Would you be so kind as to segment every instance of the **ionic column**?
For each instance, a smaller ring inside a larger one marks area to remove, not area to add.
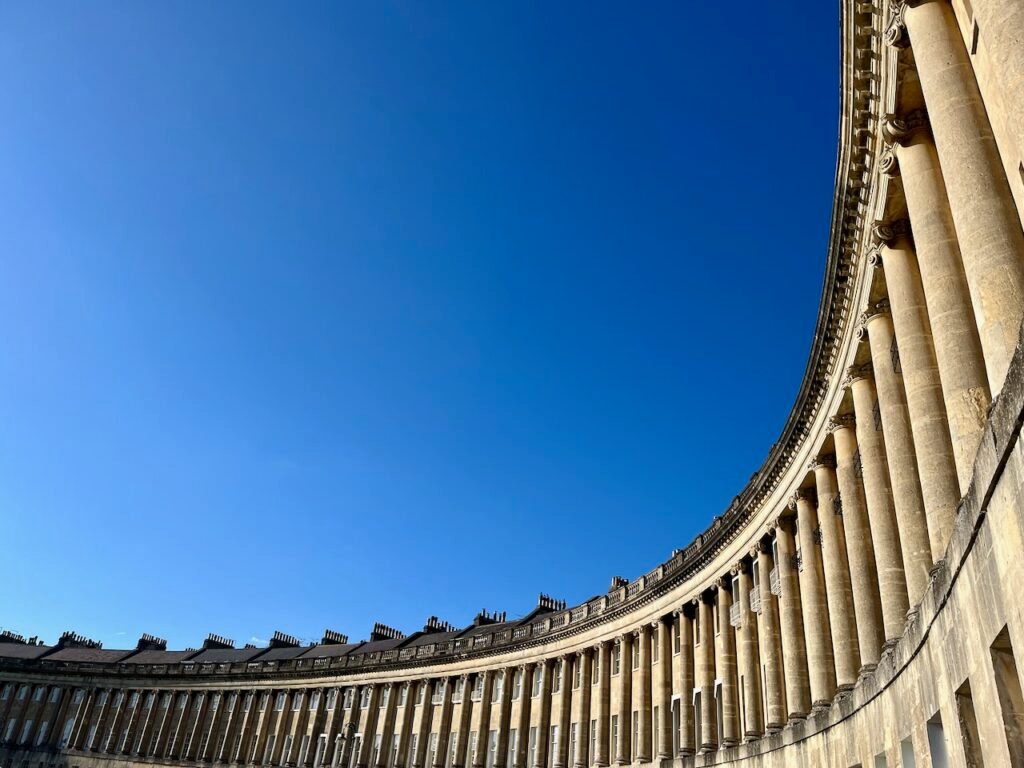
[[[831,641],[830,615],[828,608],[820,547],[820,530],[818,524],[818,515],[813,492],[799,488],[790,504],[796,509],[799,526],[800,549],[801,561],[798,570],[812,704],[813,708],[829,708],[836,692],[835,664]]]
[[[725,748],[740,744],[739,714],[737,682],[737,662],[734,630],[731,625],[731,613],[730,609],[732,604],[731,577],[727,575],[721,579],[717,594],[717,607],[719,626],[716,647],[715,669],[717,677],[721,683],[721,692],[722,732],[720,736],[720,745]]]
[[[933,563],[942,560],[952,531],[953,521],[960,496],[960,490],[932,337],[916,255],[906,234],[895,234],[873,257],[874,263],[883,263],[914,445]]]
[[[611,642],[605,641],[595,648],[598,666],[598,693],[596,705],[596,756],[594,762],[600,768],[606,768],[610,763],[610,716]]]
[[[435,683],[432,679],[421,681],[420,690],[424,690],[423,703],[419,708],[416,732],[418,736],[413,764],[413,768],[421,768],[425,767],[430,732],[433,706],[432,701]]]
[[[532,685],[534,670],[533,665],[525,665],[520,667],[521,681],[519,716],[517,724],[518,740],[516,752],[516,763],[515,768],[533,768],[527,765],[528,756],[529,734],[530,721]]]
[[[559,727],[557,743],[557,750],[553,760],[554,768],[565,768],[573,761],[575,756],[569,754],[569,736],[572,718],[572,702],[573,698],[572,671],[575,655],[566,655],[561,658],[560,671],[560,693],[558,723]]]
[[[897,17],[890,26],[890,43],[911,45],[931,123],[976,316],[989,379],[994,394],[1000,390],[1015,349],[1024,312],[1024,236],[971,64],[949,3],[944,0],[915,0],[915,6],[904,8],[905,33]]]
[[[888,119],[884,130],[898,142],[893,149],[893,162],[898,168],[910,217],[921,280],[932,337],[961,495],[966,491],[971,479],[975,457],[983,434],[991,395],[969,290],[942,174],[924,110],[914,110],[904,117]]]
[[[870,365],[850,367],[848,374],[848,381],[852,392],[855,412],[856,438],[859,449],[868,517],[877,570],[885,644],[894,644],[902,635],[908,604],[907,587],[891,489],[885,440],[883,436],[881,418],[875,418],[875,409],[878,401]]]
[[[658,736],[658,748],[656,758],[660,760],[672,758],[672,714],[671,710],[672,686],[672,641],[671,634],[673,619],[672,615],[661,618],[656,624],[657,635],[655,640],[658,644],[659,667],[655,683],[655,699],[658,709],[658,721],[655,725]]]
[[[495,762],[498,768],[513,768],[513,766],[507,766],[507,757],[509,749],[509,743],[511,724],[511,696],[514,683],[515,668],[510,667],[503,671],[501,681],[501,696],[499,714],[499,727],[497,751]]]
[[[782,647],[785,664],[785,682],[789,721],[805,719],[811,708],[811,697],[808,676],[808,663],[804,635],[800,590],[795,562],[795,541],[792,518],[780,517],[775,530],[778,558],[775,565],[780,585],[779,605]]]
[[[438,731],[438,741],[433,760],[433,768],[446,768],[450,747],[449,742],[451,730],[451,724],[453,704],[453,693],[455,685],[455,678],[448,678],[443,681],[443,692],[439,726]]]
[[[577,734],[576,751],[572,758],[574,768],[585,768],[594,762],[594,756],[588,754],[590,737],[592,678],[593,674],[592,668],[594,651],[589,648],[576,653],[576,663],[579,667],[580,686],[578,692],[573,698],[577,728]]]
[[[637,762],[650,762],[652,753],[652,657],[651,650],[652,634],[650,625],[644,623],[633,635],[633,642],[639,643],[639,665],[636,684],[638,688],[637,704],[638,718],[638,744],[634,745]]]
[[[676,666],[676,688],[679,692],[679,756],[691,756],[696,752],[693,696],[696,683],[695,678],[695,661],[693,624],[697,606],[693,603],[686,603],[677,613],[679,640],[679,662]]]
[[[632,637],[630,633],[626,633],[619,638],[620,648],[620,672],[619,677],[618,738],[616,746],[616,765],[626,765],[632,762],[631,747],[632,707]]]
[[[715,640],[713,631],[715,594],[714,590],[707,590],[699,598],[696,606],[698,613],[698,630],[695,639],[695,663],[696,685],[700,695],[700,742],[697,746],[700,753],[718,749],[717,719],[715,689]]]
[[[1013,139],[1018,153],[1024,154],[1024,83],[1024,8],[1018,0],[973,0],[972,4],[989,64],[989,70],[999,89],[999,95],[1006,113],[1006,126]]]
[[[399,740],[395,768],[406,768],[409,762],[408,758],[409,754],[411,738],[414,723],[415,705],[418,695],[418,683],[414,681],[406,682],[406,697],[402,715],[402,723],[399,735]],[[329,736],[329,749],[333,743]],[[339,698],[338,706],[342,705]]]
[[[845,691],[853,688],[859,675],[860,661],[849,565],[843,521],[843,509],[837,481],[834,457],[817,457],[809,466],[814,472],[818,504],[817,511],[825,586],[838,690]]]
[[[482,675],[483,681],[479,706],[474,707],[474,716],[476,720],[477,745],[472,764],[472,768],[482,768],[486,763],[486,758],[489,748],[489,736],[491,713],[491,701],[493,696],[494,673],[491,669],[477,674]]]
[[[538,740],[534,764],[533,768],[546,768],[548,761],[548,753],[550,746],[550,730],[552,703],[552,692],[553,660],[549,659],[536,665],[536,673],[541,674],[540,707],[540,715],[538,725]]]
[[[397,705],[400,685],[395,683],[387,683],[385,688],[387,701],[384,717],[384,725],[382,730],[381,747],[376,763],[376,768],[384,768],[389,765],[392,743],[394,738],[397,716]],[[316,733],[310,732],[310,743],[315,747]],[[464,761],[458,764],[464,766]]]
[[[751,608],[750,597],[752,586],[750,561],[744,559],[736,566],[736,574],[739,580],[740,625],[737,631],[738,637],[737,647],[739,662],[739,668],[742,678],[743,719],[745,725],[743,735],[744,741],[757,740],[762,734],[760,670],[756,616]]]
[[[779,611],[777,599],[771,588],[771,572],[775,566],[772,557],[771,537],[764,537],[758,544],[752,555],[755,559],[754,564],[758,571],[760,611],[757,615],[758,623],[759,656],[763,671],[765,714],[765,732],[771,734],[780,730],[785,726],[787,719]]]
[[[888,464],[910,607],[915,609],[922,598],[928,582],[928,573],[932,566],[931,553],[914,444],[901,374],[898,370],[899,358],[888,303],[884,299],[865,313],[863,320],[868,335]]]
[[[853,415],[834,416],[830,423],[836,454],[836,475],[847,554],[860,664],[858,675],[872,671],[878,663],[883,641],[881,603],[879,595],[875,557],[868,520],[868,513],[861,478],[861,467]]]

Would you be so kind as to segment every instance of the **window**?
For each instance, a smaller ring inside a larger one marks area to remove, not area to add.
[[[461,703],[465,686],[465,678],[460,677],[456,682],[455,688],[453,694],[453,703]]]
[[[546,763],[548,767],[552,766],[554,757],[557,751],[557,744],[559,735],[558,730],[558,725],[553,725],[549,727],[549,745]]]
[[[392,686],[388,685],[384,687],[380,700],[380,708],[387,708],[390,698],[391,691],[391,687]]]
[[[11,684],[5,684],[1,690],[0,688],[0,700],[5,701],[9,699],[11,688]]]
[[[701,643],[700,618],[701,608],[699,604],[693,619],[693,626],[694,642],[695,646],[699,646]]]
[[[285,701],[285,695],[283,692],[279,692],[277,695],[275,700],[274,711],[281,711],[284,709]]]
[[[418,740],[418,734],[414,733],[410,737],[410,745],[409,754],[406,763],[407,766],[411,766],[414,764]]]
[[[405,683],[399,690],[398,706],[405,706],[407,702],[409,688],[409,684]]]
[[[332,710],[336,707],[337,693],[337,689],[332,689],[328,691],[326,699],[326,710]]]
[[[618,715],[612,715],[610,719],[611,725],[611,743],[614,749],[618,742]]]
[[[644,641],[640,636],[632,645],[632,669],[637,670],[640,665],[640,643]]]
[[[720,624],[719,607],[716,601],[716,605],[712,606],[713,628],[715,636],[719,636],[720,632]]]
[[[532,682],[532,697],[538,697],[540,694],[543,681],[543,677],[545,673],[545,669],[543,665],[538,665],[535,671]]]
[[[370,765],[375,766],[378,761],[382,744],[382,734],[378,733],[374,738],[372,755]]]
[[[574,678],[573,679],[573,689],[579,689],[581,685],[583,660],[584,656],[578,656],[574,664],[573,671]]]
[[[103,690],[98,693],[96,705],[100,707],[105,706],[108,696],[107,691]],[[23,686],[19,694],[19,700],[23,699],[26,687]],[[179,702],[179,708],[183,705],[186,694],[183,694]]]
[[[476,762],[478,742],[478,734],[474,730],[470,735],[466,758],[466,762],[464,768],[469,768]]]
[[[474,685],[471,697],[473,701],[481,701],[483,696],[484,680],[484,674],[478,674],[475,678]]]
[[[448,754],[446,757],[446,766],[454,767],[455,763],[456,751],[458,743],[458,731],[453,731],[450,733]]]
[[[526,768],[533,768],[536,763],[537,737],[537,727],[535,726],[529,728],[528,743],[528,751]]]
[[[33,702],[38,702],[42,701],[45,689],[41,686],[37,686],[33,693]]]
[[[555,663],[552,682],[552,692],[557,694],[560,690],[563,664],[561,660]]]
[[[324,758],[327,746],[327,736],[323,734],[320,734],[317,740],[317,744],[313,762],[313,768],[320,768]]]
[[[514,675],[513,680],[512,699],[518,701],[521,691],[523,672],[521,669],[517,669]]]
[[[389,768],[393,768],[397,764],[398,758],[399,740],[397,734],[392,734],[391,739],[389,764]]]
[[[315,690],[310,695],[310,700],[309,707],[310,711],[316,711],[318,708],[321,694],[319,690]]]
[[[292,701],[292,711],[294,712],[300,710],[304,696],[302,692],[298,692],[293,694]]]
[[[420,683],[417,688],[417,694],[416,705],[422,705],[425,699],[426,685],[425,683]]]
[[[656,726],[659,723],[659,712],[660,708],[657,706],[653,706],[653,723],[656,725],[651,729],[652,735],[652,754],[657,756],[659,749],[658,736],[660,728]]]
[[[360,709],[365,709],[369,707],[371,695],[371,690],[368,686],[361,689],[360,696]]]
[[[570,735],[568,755],[568,759],[569,763],[574,764],[575,762],[575,757],[577,750],[577,723],[574,722],[570,724]]]
[[[438,734],[435,732],[430,734],[428,745],[428,752],[425,765],[428,766],[433,766],[435,761],[438,739]]]
[[[597,730],[596,726],[597,722],[596,719],[592,719],[590,725],[590,736],[589,757],[588,764],[592,764],[595,762],[596,750],[596,744]]]
[[[264,711],[267,705],[269,697],[269,693],[263,693],[260,698],[259,707],[259,711]]]
[[[37,734],[35,742],[35,746],[40,746],[45,741],[48,731],[49,721],[43,721],[40,725],[39,731]],[[126,736],[127,738],[127,731]]]
[[[18,741],[19,744],[24,744],[27,739],[33,723],[32,719],[26,719],[23,724],[23,725]]]
[[[673,639],[673,654],[678,655],[681,650],[681,617],[676,617],[676,618],[672,625]]]
[[[352,688],[347,688],[344,693],[343,702],[343,708],[347,710],[347,709],[351,709],[354,697],[354,693]]]
[[[504,683],[504,672],[502,671],[496,674],[492,688],[492,703],[498,702],[502,696]]]
[[[27,685],[21,685],[18,690],[17,697],[17,701],[22,701],[26,698],[29,686]],[[100,704],[104,703],[106,698],[106,691],[102,692],[103,700]]]
[[[51,688],[48,699],[48,703],[52,704],[57,702],[60,698],[62,691],[59,687]]]
[[[496,758],[498,738],[498,734],[496,730],[490,730],[488,736],[488,750],[486,768],[494,768]]]
[[[591,686],[596,685],[599,681],[600,668],[599,657],[593,659],[591,669]]]
[[[441,681],[435,685],[432,696],[431,703],[434,704],[439,704],[443,702],[446,690],[446,681]]]
[[[612,676],[616,676],[620,673],[621,661],[621,644],[616,643],[612,649]]]
[[[652,641],[652,646],[651,663],[659,663],[659,649],[660,643],[659,636],[655,635]]]

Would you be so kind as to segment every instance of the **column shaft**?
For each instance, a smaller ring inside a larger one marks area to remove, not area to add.
[[[1001,388],[1018,339],[1024,307],[1024,235],[968,55],[948,1],[930,0],[905,9],[905,21],[929,114],[970,289],[990,383],[994,394]]]
[[[618,728],[616,751],[616,765],[625,765],[632,762],[631,748],[632,704],[632,635],[627,633],[620,638],[620,664],[619,687]]]
[[[557,751],[553,761],[554,768],[565,768],[572,763],[574,756],[569,754],[569,746],[572,717],[572,701],[574,693],[572,685],[573,678],[572,671],[574,656],[568,655],[561,658],[560,675],[560,692],[558,724]]]
[[[678,615],[679,649],[679,661],[676,667],[676,686],[679,693],[679,725],[678,746],[680,755],[693,755],[699,746],[695,744],[695,728],[694,718],[695,666],[693,619],[696,606],[689,604],[681,609]]]
[[[866,326],[876,384],[895,510],[903,559],[909,605],[913,608],[918,605],[923,596],[932,562],[915,447],[913,439],[902,376],[898,369],[899,355],[893,353],[895,334],[891,317],[883,301],[866,320]]]
[[[895,148],[914,239],[948,422],[961,494],[966,491],[971,478],[975,456],[982,437],[991,396],[979,337],[966,277],[937,154],[929,132],[923,129],[914,132]]]
[[[874,382],[866,368],[858,368],[851,372],[856,424],[856,438],[859,449],[868,516],[877,569],[885,642],[895,642],[902,635],[908,604],[907,587],[890,483],[886,447],[880,419],[876,420],[874,415],[877,399]]]
[[[778,599],[771,590],[770,574],[774,566],[770,544],[763,540],[757,547],[755,566],[758,570],[760,609],[758,621],[759,656],[763,670],[765,721],[765,731],[770,734],[780,730],[786,725],[787,715]]]
[[[697,631],[695,635],[696,681],[700,696],[699,711],[699,730],[700,738],[697,746],[699,751],[704,752],[717,749],[718,743],[715,680],[716,674],[713,624],[714,626],[714,592],[709,592],[701,597],[697,606],[699,619]]]
[[[837,687],[841,690],[851,690],[856,682],[861,664],[858,643],[852,589],[841,502],[834,462],[830,457],[826,460],[817,460],[813,465],[818,503],[817,511],[828,611],[832,635],[832,644],[835,663]]]
[[[719,694],[721,698],[721,721],[720,747],[730,747],[740,743],[741,738],[739,718],[735,632],[731,624],[731,607],[732,603],[731,580],[727,577],[717,591],[717,605],[718,631],[716,639],[716,652],[715,665],[716,675],[720,684]]]
[[[834,656],[831,641],[830,616],[827,601],[819,537],[818,514],[813,497],[809,492],[799,491],[796,497],[795,505],[799,522],[800,564],[798,570],[812,704],[813,708],[828,708],[836,693],[836,680]]]
[[[808,675],[808,665],[803,624],[800,589],[795,561],[795,544],[792,520],[788,518],[780,518],[776,531],[777,557],[776,566],[780,587],[779,603],[782,649],[785,662],[785,681],[789,720],[803,719],[810,713],[811,699]]]
[[[575,717],[577,724],[577,734],[576,751],[572,758],[574,768],[585,768],[594,762],[596,756],[589,754],[591,718],[591,700],[594,656],[596,652],[590,648],[577,653],[576,662],[580,668],[579,676],[580,682],[578,690],[574,693]]]
[[[658,719],[655,725],[658,734],[656,758],[660,760],[672,758],[672,715],[671,711],[672,683],[672,643],[671,636],[672,624],[671,617],[666,617],[657,622],[657,635],[654,641],[658,643],[658,668],[655,683],[655,700],[658,710]]]
[[[744,729],[742,734],[745,741],[757,739],[762,735],[762,718],[760,674],[757,622],[756,614],[751,610],[750,593],[752,588],[751,563],[744,561],[738,571],[739,584],[740,624],[738,631],[738,649],[739,667],[742,678],[742,694]]]
[[[597,728],[596,751],[595,764],[600,768],[604,768],[610,764],[610,718],[611,644],[603,641],[597,649],[597,654],[599,669],[596,724]]]

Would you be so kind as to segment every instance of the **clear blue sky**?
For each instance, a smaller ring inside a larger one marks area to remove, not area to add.
[[[838,3],[429,3],[376,1],[356,3],[6,3],[0,10],[0,328],[0,512],[4,576],[0,584],[0,626],[52,640],[69,628],[122,648],[147,631],[185,648],[214,632],[245,642],[282,630],[308,640],[328,627],[364,638],[374,620],[415,631],[430,613],[464,626],[480,608],[525,614],[542,590],[573,604],[603,591],[613,575],[638,576],[690,541],[738,492],[777,438],[797,391],[811,341],[827,246],[838,125]]]

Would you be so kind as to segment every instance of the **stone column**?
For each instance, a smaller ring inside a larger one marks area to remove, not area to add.
[[[538,739],[534,766],[531,768],[546,768],[548,761],[548,751],[550,747],[550,732],[552,692],[553,661],[549,659],[536,665],[536,673],[541,675],[541,688],[539,697],[540,711],[538,726]]]
[[[429,679],[421,682],[420,689],[424,691],[423,702],[419,709],[417,726],[415,730],[418,736],[413,764],[413,768],[425,768],[433,708],[432,703],[435,681]]]
[[[1024,6],[1017,0],[973,0],[972,4],[993,78],[998,85],[1000,97],[1006,112],[1006,125],[1019,153],[1024,154]]]
[[[680,647],[679,662],[676,666],[677,673],[676,686],[679,693],[679,755],[684,756],[694,755],[699,745],[695,745],[695,737],[693,695],[696,684],[695,677],[694,633],[693,627],[697,604],[689,603],[682,606],[677,615]]]
[[[482,768],[486,763],[486,758],[489,748],[489,737],[494,679],[494,671],[488,670],[477,674],[482,675],[483,682],[479,706],[474,707],[477,724],[476,730],[477,734],[477,745],[472,764],[472,768]]]
[[[569,754],[569,739],[572,720],[572,701],[574,696],[572,684],[573,680],[572,671],[575,656],[570,654],[561,657],[560,699],[559,704],[557,751],[553,761],[554,768],[565,768],[571,764],[575,756]]]
[[[400,683],[387,683],[386,688],[387,702],[384,717],[384,726],[382,732],[381,747],[376,764],[377,768],[385,768],[390,764],[392,745],[395,738],[395,732],[397,717],[397,704],[399,696]],[[318,735],[316,731],[310,731],[310,751],[315,754],[316,748],[316,742]],[[321,702],[325,702],[326,690],[321,697]]]
[[[836,454],[836,478],[840,495],[840,507],[848,557],[853,606],[861,667],[857,674],[864,674],[873,670],[879,661],[883,641],[881,603],[879,595],[875,557],[868,520],[868,513],[861,478],[861,458],[858,452],[853,415],[834,416],[830,423]]]
[[[592,679],[593,675],[592,666],[594,660],[595,650],[587,649],[576,653],[576,662],[580,669],[580,685],[573,702],[576,714],[577,732],[576,753],[572,757],[574,768],[585,768],[595,761],[595,756],[589,754],[591,710]]]
[[[775,566],[772,555],[772,538],[766,535],[751,554],[758,572],[760,611],[757,615],[758,623],[759,657],[763,669],[765,733],[770,734],[778,732],[785,726],[787,719],[779,611],[778,600],[771,588],[771,572]]]
[[[638,689],[637,703],[638,719],[638,744],[634,745],[637,762],[650,762],[652,754],[652,658],[651,648],[652,638],[651,625],[644,624],[633,635],[633,642],[639,643],[639,665],[636,682]]]
[[[658,672],[655,682],[655,699],[658,709],[658,719],[656,725],[658,737],[658,746],[656,758],[660,760],[673,758],[672,747],[673,743],[671,702],[672,694],[672,615],[660,619],[655,623],[658,652]]]
[[[700,752],[715,751],[718,746],[717,721],[715,686],[716,671],[713,627],[714,623],[714,605],[716,598],[714,590],[708,590],[701,595],[696,606],[698,613],[698,628],[695,638],[695,660],[696,684],[700,694],[700,743],[696,746]]]
[[[910,607],[916,609],[925,591],[932,562],[914,443],[909,418],[893,324],[887,301],[883,300],[869,310],[862,319],[868,335],[886,451]]]
[[[738,649],[739,667],[742,678],[742,695],[744,727],[743,737],[744,741],[754,741],[762,736],[762,728],[760,670],[756,613],[751,610],[750,593],[752,588],[751,565],[749,560],[744,559],[736,566],[736,574],[739,580],[740,626],[738,630]]]
[[[817,510],[824,578],[838,690],[847,691],[854,687],[859,673],[860,659],[846,540],[842,505],[835,468],[836,463],[832,455],[814,459],[809,467],[814,473],[818,505]]]
[[[897,17],[889,28],[889,41],[897,45],[911,43],[932,127],[980,333],[989,380],[994,394],[1001,388],[1017,342],[1024,311],[1024,235],[968,55],[949,3],[942,0],[916,0],[915,7],[906,7],[903,14],[904,30]]]
[[[402,725],[400,730],[397,756],[395,768],[406,768],[411,764],[408,759],[413,728],[414,724],[415,704],[418,697],[418,686],[422,684],[415,681],[406,682],[407,688],[406,700],[402,714]],[[332,748],[333,742],[329,736],[328,750]],[[341,706],[341,698],[339,697],[338,706]]]
[[[960,496],[960,489],[931,331],[917,259],[908,237],[904,234],[895,234],[873,257],[873,262],[884,264],[885,276],[914,444],[933,563],[944,558]]]
[[[606,641],[595,647],[598,666],[598,688],[596,722],[596,754],[594,762],[600,768],[606,768],[610,763],[610,689],[611,669],[610,665],[611,649],[611,643]]]
[[[816,709],[829,708],[836,692],[836,680],[834,656],[831,641],[831,629],[822,562],[818,516],[813,493],[806,489],[799,489],[790,503],[797,513],[800,554],[798,570],[812,705]]]
[[[731,624],[731,613],[730,609],[732,604],[731,577],[726,575],[721,580],[717,595],[718,632],[716,646],[715,668],[717,677],[721,684],[720,694],[721,698],[722,730],[720,737],[720,747],[730,747],[739,744],[741,739],[739,719],[735,633]]]
[[[497,750],[495,758],[495,763],[498,768],[514,768],[506,765],[507,761],[506,757],[509,749],[509,734],[511,726],[511,696],[515,667],[504,670],[501,683],[501,696],[499,718],[499,728]]]
[[[519,714],[517,725],[518,741],[516,752],[516,763],[515,768],[533,768],[527,765],[528,756],[529,736],[533,674],[534,670],[533,665],[524,665],[519,668],[521,676],[521,684]]]
[[[616,746],[616,765],[626,765],[632,763],[631,746],[632,710],[632,637],[630,633],[626,633],[619,638],[620,648],[620,673],[619,677],[618,738]]]
[[[891,160],[883,159],[883,167],[897,164],[910,217],[917,259],[944,399],[960,492],[965,494],[972,475],[974,461],[984,430],[991,395],[966,277],[941,171],[924,110],[915,110],[904,118],[888,120],[885,125],[886,132],[897,140]]]
[[[473,676],[467,673],[461,676],[462,686],[462,693],[457,734],[453,759],[454,768],[462,768],[467,765],[467,753],[474,714],[473,687],[475,683]],[[381,740],[386,743],[387,738]]]
[[[455,683],[455,678],[449,678],[443,681],[443,692],[439,725],[438,730],[438,740],[433,762],[434,768],[446,768],[450,747],[449,741],[450,737],[453,702],[453,691]]]
[[[878,401],[870,365],[850,367],[848,374],[848,381],[852,391],[855,411],[856,435],[859,453],[871,536],[877,568],[885,644],[894,644],[902,634],[908,607],[907,588],[893,502],[885,444],[880,415],[876,419],[875,412]]]
[[[357,768],[370,768],[380,706],[381,686],[376,684],[369,685],[370,694],[369,703],[363,725],[361,739],[360,751],[357,757]],[[450,702],[450,680],[446,685],[445,696],[446,702]],[[443,768],[443,764],[438,767],[435,761],[436,768]]]
[[[778,557],[775,565],[780,585],[779,605],[782,647],[783,651],[786,693],[789,721],[805,719],[811,708],[811,697],[808,676],[808,663],[805,643],[800,591],[795,560],[795,543],[793,522],[791,518],[781,517],[777,520],[775,532]]]

